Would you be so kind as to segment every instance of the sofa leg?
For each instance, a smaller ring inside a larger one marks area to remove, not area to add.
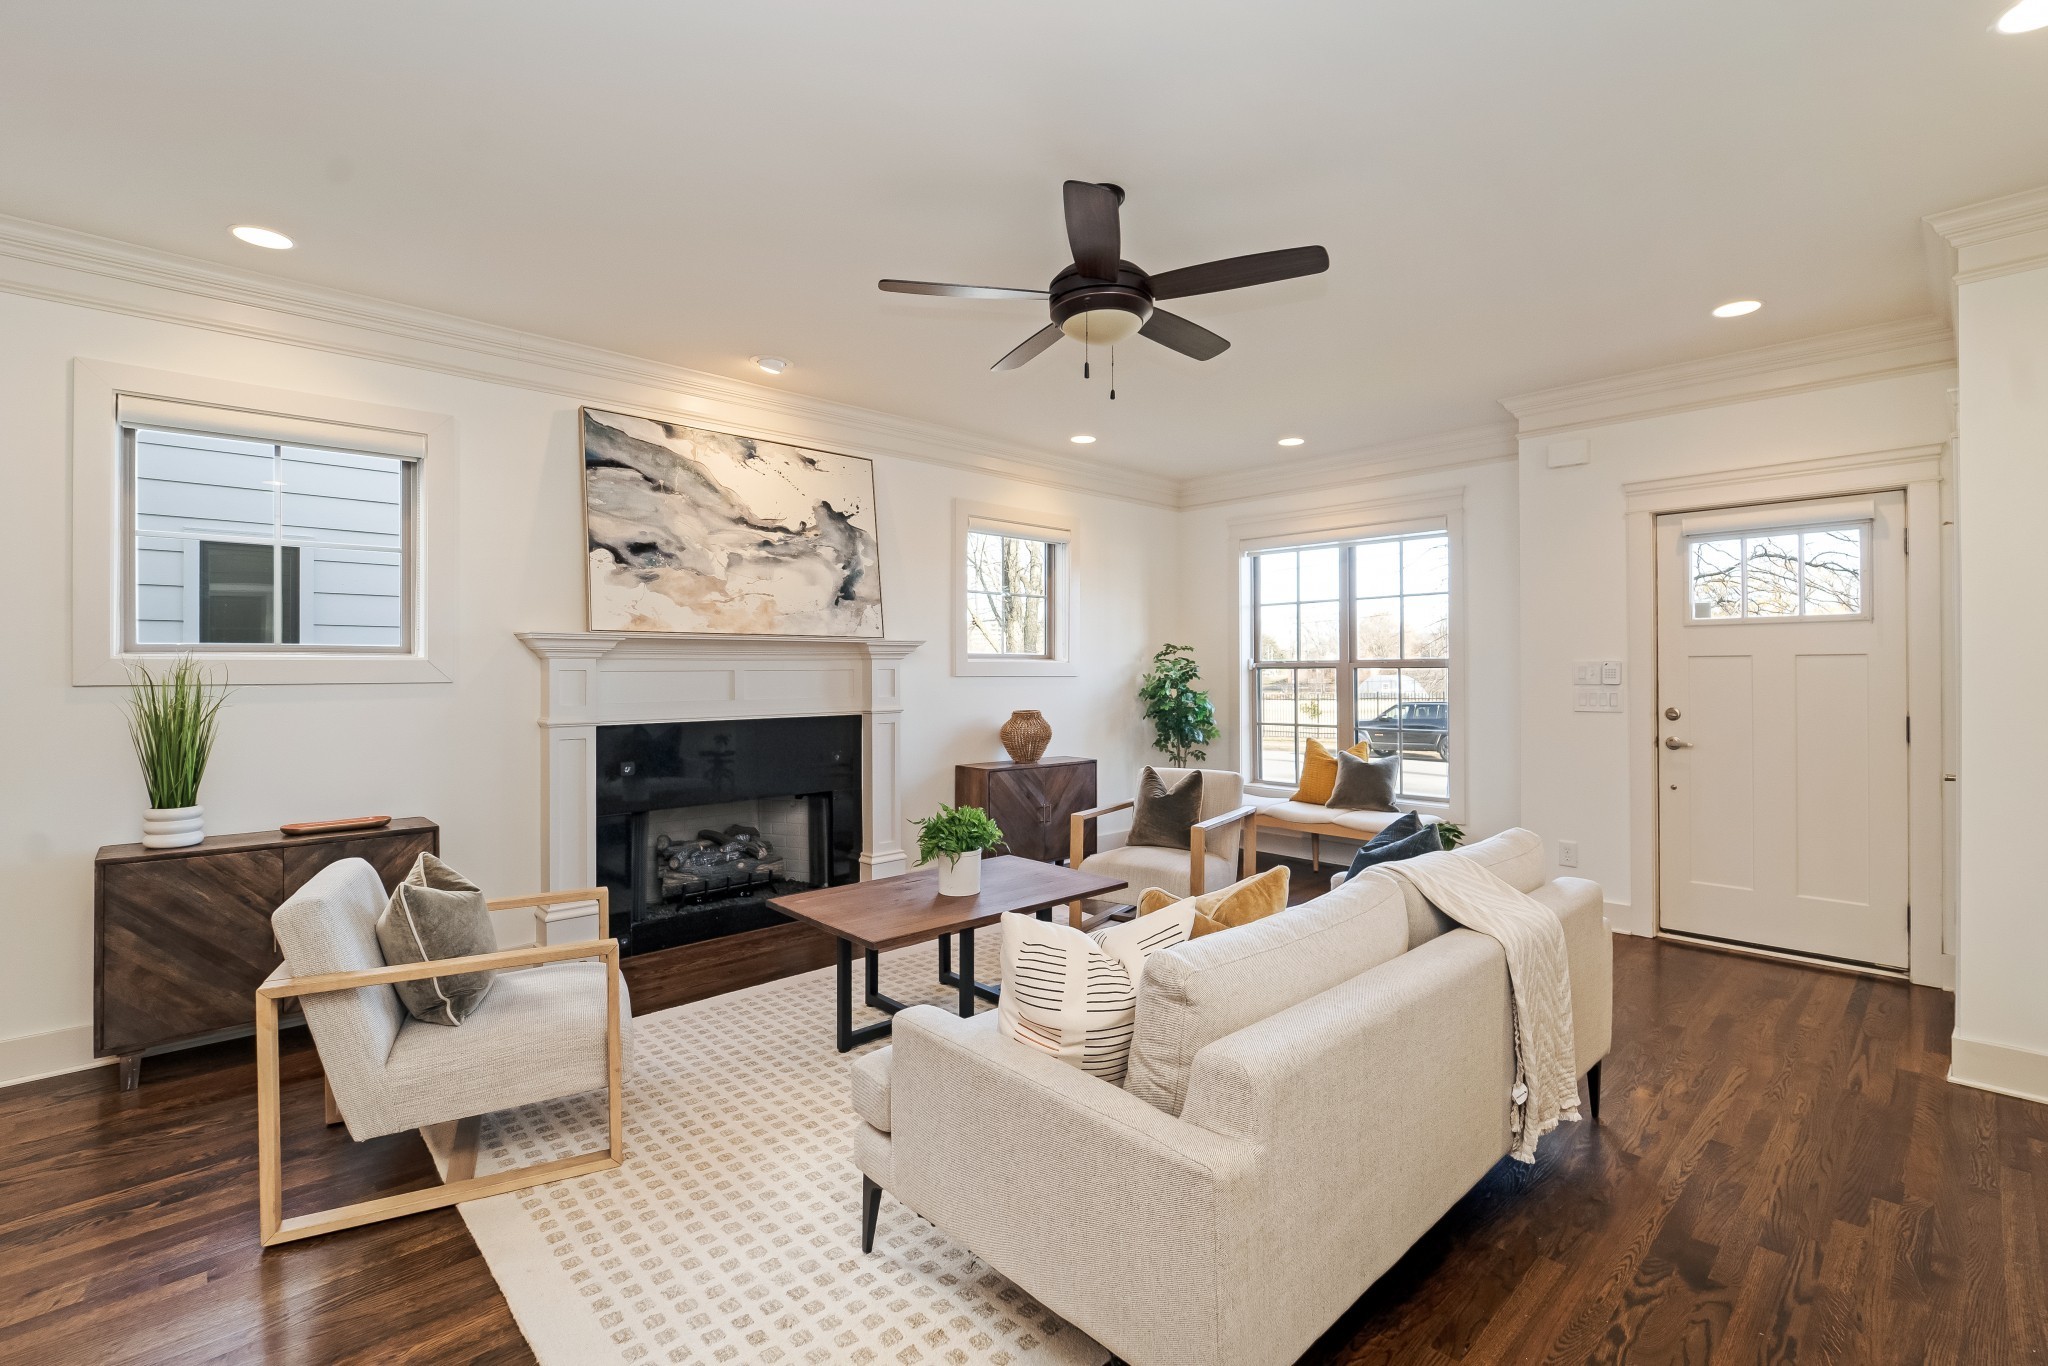
[[[1591,1067],[1587,1075],[1590,1114],[1593,1122],[1598,1123],[1600,1115],[1600,1097],[1601,1063],[1597,1062]]]
[[[862,1179],[862,1224],[861,1249],[864,1254],[872,1252],[882,1190],[873,1180],[864,1175]]]

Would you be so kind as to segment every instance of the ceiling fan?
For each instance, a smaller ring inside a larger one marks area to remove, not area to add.
[[[1160,301],[1229,290],[1319,273],[1328,269],[1328,254],[1322,246],[1299,247],[1218,260],[1151,275],[1120,257],[1119,209],[1126,195],[1120,186],[1068,180],[1063,186],[1065,218],[1074,263],[1055,275],[1045,290],[882,279],[878,287],[887,292],[967,298],[1029,298],[1049,300],[1051,322],[997,361],[991,369],[1009,371],[1029,362],[1063,336],[1098,345],[1113,345],[1138,334],[1202,362],[1214,358],[1231,345],[1225,338],[1191,321],[1154,306]]]

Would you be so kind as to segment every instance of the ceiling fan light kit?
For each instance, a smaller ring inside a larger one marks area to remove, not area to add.
[[[999,371],[1019,368],[1065,337],[1093,345],[1113,346],[1137,334],[1202,362],[1221,354],[1231,344],[1216,333],[1156,306],[1159,300],[1195,296],[1315,274],[1329,269],[1327,252],[1320,246],[1295,248],[1209,262],[1153,276],[1121,257],[1119,210],[1126,194],[1119,186],[1069,180],[1063,186],[1065,219],[1073,264],[1058,272],[1045,290],[956,285],[887,279],[878,282],[882,291],[962,298],[1034,298],[1048,301],[1051,322],[999,359],[992,368]]]

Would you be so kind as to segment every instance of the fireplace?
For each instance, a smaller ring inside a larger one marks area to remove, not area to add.
[[[861,841],[861,717],[834,716],[598,726],[595,835],[598,881],[610,890],[613,929],[626,955],[684,945],[788,922],[766,904],[775,895],[859,880]]]

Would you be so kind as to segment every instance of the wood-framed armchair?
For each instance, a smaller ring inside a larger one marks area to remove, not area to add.
[[[1076,868],[1118,876],[1127,882],[1132,900],[1144,889],[1157,886],[1179,897],[1196,896],[1239,879],[1243,830],[1257,808],[1244,803],[1243,776],[1232,771],[1203,769],[1202,819],[1191,828],[1189,849],[1126,845],[1086,854],[1089,823],[1135,806],[1135,801],[1118,802],[1075,813],[1070,819],[1070,865]],[[1157,768],[1161,779],[1171,785],[1192,770]],[[1083,926],[1084,902],[1069,905],[1070,922],[1076,929]]]
[[[385,966],[373,929],[387,899],[377,873],[368,862],[349,858],[324,869],[275,911],[272,922],[285,962],[255,993],[260,1241],[269,1246],[619,1166],[623,1158],[622,1091],[629,1006],[615,938],[515,949],[400,966]],[[299,999],[326,1077],[327,1121],[344,1124],[355,1141],[414,1129],[448,1156],[444,1184],[285,1219],[278,1027],[284,1001]],[[486,1113],[602,1089],[608,1092],[609,1148],[477,1177],[475,1173],[479,1121]],[[459,1027],[420,1022],[407,1014],[391,984],[486,969],[499,970],[488,995]],[[491,901],[494,910],[596,900],[601,934],[608,929],[608,893],[597,888]]]

